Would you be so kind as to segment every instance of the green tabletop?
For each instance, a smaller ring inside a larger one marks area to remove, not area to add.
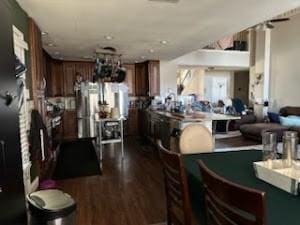
[[[202,182],[197,161],[202,160],[212,170],[219,175],[233,182],[266,192],[267,208],[267,221],[268,225],[296,225],[300,224],[300,196],[295,196],[279,189],[263,181],[256,178],[252,163],[256,161],[261,161],[262,156],[261,151],[255,150],[245,150],[241,151],[226,152],[212,153],[204,153],[200,154],[183,156],[183,160],[185,165],[189,184],[191,202],[193,211],[199,224],[200,225],[205,225],[205,209]]]

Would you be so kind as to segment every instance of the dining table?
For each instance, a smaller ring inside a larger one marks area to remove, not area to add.
[[[206,212],[203,185],[198,163],[201,159],[208,168],[220,176],[228,180],[244,186],[257,189],[266,193],[266,219],[268,225],[300,225],[300,196],[291,194],[276,187],[257,178],[255,172],[253,165],[253,162],[260,161],[262,160],[262,150],[242,150],[240,151],[218,152],[187,155],[182,156],[188,180],[189,188],[189,192],[192,209],[195,218],[199,225],[208,225],[206,222]],[[241,201],[245,201],[242,198]]]

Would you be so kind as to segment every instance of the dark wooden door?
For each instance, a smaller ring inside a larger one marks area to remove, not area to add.
[[[249,71],[238,71],[234,73],[234,98],[238,98],[242,100],[244,104],[248,105],[249,103]]]
[[[64,83],[64,96],[67,97],[71,97],[75,95],[74,91],[75,73],[76,71],[75,64],[71,62],[64,62],[63,65]]]
[[[135,65],[135,80],[136,96],[148,96],[149,88],[148,71],[147,64],[145,63],[138,63],[136,64]]]
[[[26,217],[25,202],[23,178],[19,129],[19,120],[18,105],[15,99],[10,106],[6,106],[4,100],[0,98],[0,122],[1,126],[0,133],[0,202],[0,224],[4,224],[17,225],[26,224]],[[16,80],[14,72],[14,56],[13,43],[12,22],[10,16],[10,10],[8,1],[0,1],[0,28],[1,32],[0,39],[0,94],[4,96],[7,92],[13,96],[17,96],[17,89]]]

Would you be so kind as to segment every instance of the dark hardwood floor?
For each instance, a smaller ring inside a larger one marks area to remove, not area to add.
[[[109,146],[104,150],[103,173],[101,176],[92,176],[58,181],[58,188],[72,195],[75,199],[77,203],[77,208],[76,225],[147,225],[155,223],[164,222],[166,218],[165,199],[162,169],[157,152],[148,144],[136,141],[135,138],[126,138],[125,149],[125,157],[122,161],[120,149]],[[255,145],[260,143],[239,137],[222,139],[216,141],[216,148],[222,148]]]
[[[235,137],[220,139],[216,139],[215,144],[215,148],[219,148],[217,149],[223,148],[238,147],[245,146],[260,145],[261,143],[261,142],[249,139],[246,138],[242,136],[237,136],[239,137]]]
[[[125,143],[125,157],[122,161],[121,155],[117,148],[115,150],[109,147],[105,149],[104,153],[103,170],[103,175],[99,176],[94,176],[58,181],[58,187],[74,197],[77,203],[77,208],[76,225],[148,225],[165,221],[165,200],[163,180],[161,165],[156,151],[151,151],[150,147],[142,148],[140,143],[131,138]]]

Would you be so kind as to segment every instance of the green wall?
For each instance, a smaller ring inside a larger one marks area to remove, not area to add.
[[[25,41],[29,44],[29,19],[27,14],[19,5],[16,1],[17,0],[6,0],[9,6],[9,8],[11,11],[12,21],[14,26],[18,28],[22,33],[23,31]],[[31,80],[31,71],[30,64],[31,66],[30,59],[30,50],[26,51],[25,62],[26,60],[27,71],[26,84],[30,91],[31,96],[32,95]]]

